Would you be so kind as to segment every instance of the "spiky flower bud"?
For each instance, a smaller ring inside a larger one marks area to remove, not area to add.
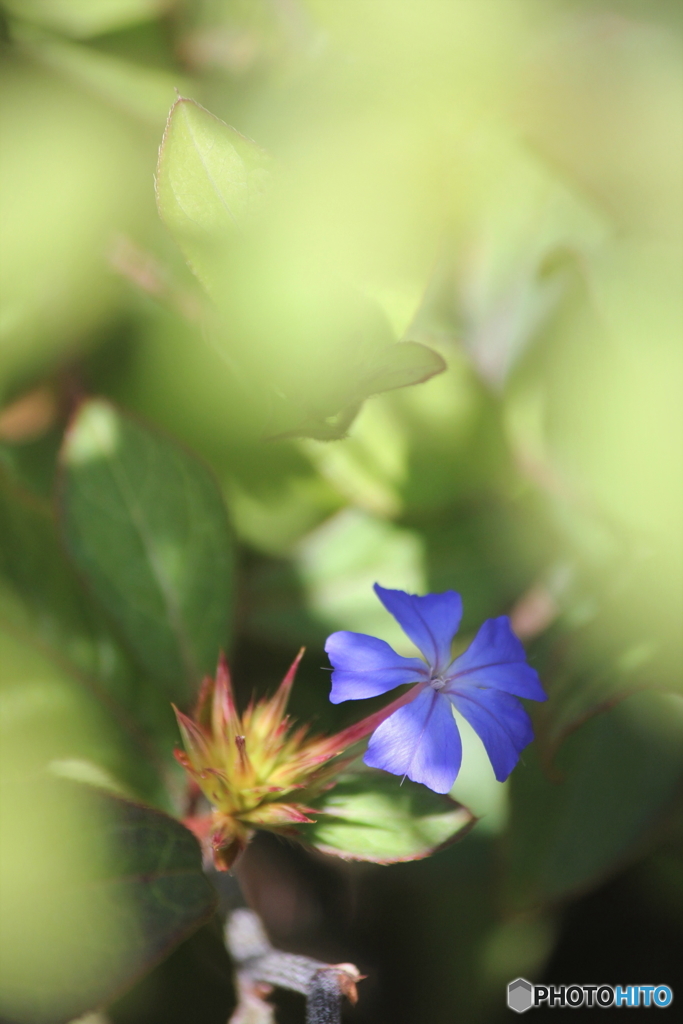
[[[210,814],[188,817],[185,822],[196,834],[219,870],[228,870],[246,846],[255,828],[262,828],[291,835],[298,825],[313,822],[310,803],[324,791],[334,785],[337,775],[353,759],[338,756],[369,733],[409,697],[405,695],[391,705],[332,737],[310,737],[307,725],[293,727],[285,711],[298,665],[304,652],[302,648],[273,697],[251,702],[241,716],[236,709],[227,663],[221,655],[214,680],[208,676],[204,681],[193,717],[187,716],[174,707],[185,749],[175,751],[176,758],[189,774],[196,789],[204,795],[214,810]]]

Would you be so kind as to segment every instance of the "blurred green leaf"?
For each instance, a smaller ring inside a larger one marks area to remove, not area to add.
[[[276,391],[271,404],[271,418],[264,440],[283,440],[297,438],[308,438],[321,441],[334,441],[346,438],[350,428],[361,407],[362,401],[355,402],[331,414],[314,412],[301,418],[301,405],[293,400],[279,396]]]
[[[429,590],[436,591],[452,588],[460,592],[464,602],[464,616],[460,631],[478,628],[482,620],[490,616],[509,612],[515,603],[546,568],[549,560],[554,554],[552,538],[537,507],[525,496],[512,500],[491,495],[477,495],[430,522],[424,531],[425,547],[425,565]]]
[[[86,764],[92,779],[164,802],[153,757],[132,722],[121,718],[120,708],[85,674],[76,672],[65,657],[54,656],[30,628],[19,628],[18,615],[6,623],[8,596],[3,594],[0,642],[0,900],[3,910],[0,926],[0,1017],[19,1022],[65,1021],[84,1009],[91,1008],[127,980],[130,972],[144,966],[145,951],[136,908],[122,905],[126,894],[98,884],[97,870],[103,865],[116,875],[117,854],[91,798],[80,799],[80,789],[50,778],[49,772],[73,775]],[[139,967],[126,951],[130,942],[136,948]]]
[[[4,225],[0,239],[0,401],[17,394],[15,390],[94,343],[93,329],[112,321],[112,309],[121,293],[106,262],[114,233],[131,229],[144,234],[156,219],[149,181],[149,138],[112,107],[48,68],[35,63],[14,46],[11,59],[3,61],[0,94],[0,135],[3,141],[3,166],[0,184],[0,219]]]
[[[392,405],[405,430],[409,469],[401,488],[401,497],[410,518],[449,509],[456,502],[463,503],[504,487],[508,501],[510,477],[509,455],[502,429],[499,402],[483,385],[458,349],[448,351],[448,369],[420,387],[403,389],[392,394]],[[450,519],[449,513],[442,524],[447,525]],[[437,528],[433,520],[430,532]]]
[[[314,802],[321,815],[315,825],[301,826],[301,834],[306,842],[325,852],[350,860],[362,860],[380,863],[391,863],[420,859],[461,838],[470,830],[476,820],[466,808],[415,783],[380,772],[364,770],[347,776],[319,800]]]
[[[201,856],[197,841],[180,823],[162,813],[86,785],[45,777],[31,780],[32,813],[42,813],[42,825],[50,830],[47,843],[36,844],[24,805],[16,796],[27,797],[30,788],[19,783],[3,804],[4,899],[0,944],[2,951],[1,1013],[19,1024],[59,1024],[105,1003],[127,988],[209,917],[216,905],[213,890],[202,871]]]
[[[416,316],[417,337],[440,329],[464,348],[481,378],[493,389],[502,392],[511,372],[546,327],[578,281],[579,265],[606,235],[606,226],[578,193],[572,191],[529,151],[511,149],[509,165],[502,169],[465,258],[461,250],[438,266],[427,291],[426,300]]]
[[[192,100],[180,97],[171,109],[160,150],[156,181],[158,207],[162,219],[179,245],[195,273],[209,290],[213,288],[225,245],[263,205],[269,178],[269,157],[256,145]]]
[[[160,14],[169,4],[168,0],[87,0],[3,0],[3,5],[14,15],[75,37],[87,37],[110,31],[151,19]]]
[[[186,79],[162,69],[146,67],[84,45],[48,37],[34,30],[15,31],[14,35],[33,58],[67,76],[75,83],[126,113],[156,127],[163,124],[174,97],[174,90],[188,86]]]
[[[160,215],[183,251],[192,269],[221,306],[222,321],[210,327],[215,343],[258,401],[261,394],[268,395],[266,438],[273,439],[300,437],[329,440],[344,438],[364,400],[372,395],[424,381],[446,368],[440,355],[413,340],[395,344],[387,323],[375,305],[321,271],[317,254],[312,263],[297,256],[296,233],[281,242],[290,252],[286,262],[279,257],[273,266],[272,242],[262,238],[253,248],[242,244],[237,257],[228,255],[230,240],[246,241],[242,231],[263,207],[269,179],[269,158],[256,146],[193,101],[180,98],[171,110],[160,152],[157,174],[157,196]]]
[[[346,509],[331,517],[304,537],[296,546],[291,559],[252,559],[245,581],[243,630],[257,642],[281,642],[289,649],[297,642],[322,649],[327,635],[334,629],[348,629],[375,633],[402,650],[408,642],[400,627],[377,600],[371,586],[377,581],[416,592],[425,589],[420,538],[411,531],[399,529],[392,524],[354,509]]]
[[[78,758],[58,758],[49,762],[48,769],[52,776],[92,786],[126,799],[134,799],[135,795],[126,790],[119,780],[95,762]]]
[[[398,488],[408,475],[406,433],[405,425],[395,413],[389,396],[382,396],[364,406],[355,422],[351,436],[334,445],[311,443],[304,443],[299,446],[320,474],[337,493],[339,497],[366,511],[392,520],[402,509]]]
[[[618,707],[592,719],[568,739],[557,758],[557,772],[552,780],[545,774],[537,760],[537,752],[532,746],[524,753],[524,762],[513,774],[511,827],[508,842],[508,898],[516,910],[561,900],[596,883],[642,851],[652,840],[652,833],[672,803],[683,778],[683,700],[676,695],[638,694],[621,703]]]
[[[635,551],[616,533],[602,538],[597,532],[592,549],[588,547],[559,567],[557,601],[561,613],[552,628],[537,640],[532,650],[533,661],[547,684],[551,700],[538,711],[537,735],[545,756],[551,758],[567,736],[584,721],[640,691],[657,691],[683,694],[683,683],[680,672],[681,657],[680,610],[679,606],[642,610],[642,591],[655,583],[670,569],[671,554],[652,543],[645,552]],[[579,529],[582,519],[565,506],[564,514]]]
[[[205,467],[183,449],[99,399],[83,402],[67,433],[62,453],[62,478],[60,492],[64,533],[69,553],[97,599],[115,621],[141,665],[172,694],[187,699],[203,675],[213,671],[220,650],[228,645],[232,602],[232,547],[226,512],[218,486]]]
[[[437,352],[417,342],[397,342],[375,351],[368,360],[354,368],[354,377],[344,397],[346,404],[332,415],[314,414],[301,419],[301,408],[299,403],[280,399],[280,408],[274,408],[271,415],[274,422],[291,420],[295,425],[283,430],[270,426],[267,436],[271,439],[302,437],[318,440],[339,440],[345,438],[365,399],[384,392],[424,382],[446,369],[446,363]]]
[[[129,790],[147,800],[167,806],[169,797],[162,787],[161,779],[164,754],[168,760],[175,737],[167,706],[159,709],[150,694],[150,686],[137,684],[137,702],[125,700],[106,674],[100,677],[75,663],[64,650],[44,642],[36,628],[37,620],[4,589],[0,594],[0,697],[7,728],[24,742],[20,755],[24,766],[30,764],[32,749],[41,768],[54,759],[83,759],[91,761],[117,779]],[[95,638],[85,633],[80,639],[67,635],[75,650],[89,658],[97,648]],[[108,660],[109,651],[105,637],[99,652],[105,664]],[[133,675],[130,680],[132,690],[137,681]]]
[[[31,495],[43,498],[47,505],[53,491],[57,454],[62,440],[62,430],[56,427],[51,429],[41,437],[18,443],[0,443],[0,473],[12,478],[19,488]],[[0,489],[4,489],[4,483],[0,483]]]
[[[51,516],[49,504],[29,494],[14,484],[6,472],[0,471],[0,574],[3,583],[20,601],[23,620],[32,630],[36,641],[57,646],[67,657],[85,644],[89,615],[88,603],[74,579],[64,554],[58,544],[55,526]],[[11,617],[12,602],[2,601],[4,619]]]
[[[332,517],[305,537],[296,550],[296,569],[305,590],[307,607],[310,613],[329,630],[346,629],[373,634],[392,644],[401,653],[413,653],[414,649],[396,621],[381,605],[372,588],[375,582],[416,593],[424,590],[423,539],[416,531],[398,527],[387,521],[349,507]]]
[[[644,635],[633,635],[627,643],[624,637],[611,638],[610,645],[600,644],[592,623],[588,628],[571,634],[571,644],[566,644],[566,633],[550,648],[549,663],[555,653],[555,662],[550,692],[552,700],[538,712],[538,738],[547,756],[551,756],[570,733],[587,720],[639,691],[658,690],[683,693],[679,675],[671,671],[669,651],[660,647],[655,640]],[[604,627],[604,619],[598,622]]]
[[[308,533],[295,547],[292,559],[252,558],[245,566],[241,627],[244,635],[257,643],[259,651],[266,645],[282,643],[286,651],[301,643],[320,650],[321,658],[325,639],[333,630],[346,629],[369,633],[382,638],[403,654],[412,655],[416,651],[398,624],[377,599],[372,588],[375,582],[417,593],[426,590],[423,562],[423,534],[403,528],[357,509],[347,508]]]
[[[363,369],[363,380],[360,389],[364,391],[363,397],[424,382],[447,369],[445,361],[437,352],[418,342],[404,341],[389,346],[375,353],[368,361]]]

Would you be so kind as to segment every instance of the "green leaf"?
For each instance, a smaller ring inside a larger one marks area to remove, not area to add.
[[[110,798],[92,787],[122,788],[128,785],[156,796],[159,779],[148,780],[144,787],[139,754],[107,706],[106,711],[87,685],[8,630],[0,629],[0,903],[0,1017],[18,1022],[64,1021],[110,997],[163,952],[164,944],[176,941],[196,923],[199,857],[195,841],[177,823],[156,812]],[[188,884],[172,903],[174,878],[181,882],[189,874]],[[87,787],[63,780],[67,776],[91,783]],[[167,832],[166,851],[159,849]],[[156,853],[151,829],[157,833]]]
[[[346,407],[339,412],[329,415],[317,414],[307,415],[302,419],[300,405],[276,393],[272,401],[270,422],[263,440],[274,441],[301,438],[307,438],[323,441],[341,440],[347,437],[349,429],[361,408],[362,403],[358,402]]]
[[[156,127],[163,125],[177,89],[185,84],[181,77],[159,68],[153,68],[132,62],[88,46],[47,36],[35,29],[22,27],[12,33],[32,58],[64,75],[81,87],[128,114]]]
[[[170,800],[162,785],[163,765],[169,762],[175,736],[165,720],[155,733],[140,725],[137,718],[108,694],[105,683],[79,670],[65,657],[38,641],[29,624],[21,622],[20,609],[11,609],[7,595],[3,594],[0,612],[0,700],[6,733],[3,742],[17,743],[15,754],[27,770],[32,761],[41,772],[51,760],[90,761],[137,796],[165,806]],[[149,687],[140,686],[142,699],[147,698]]]
[[[673,801],[683,779],[683,702],[679,696],[649,693],[631,696],[617,707],[590,720],[568,739],[559,753],[554,777],[546,776],[538,762],[536,747],[527,748],[523,763],[512,775],[512,812],[508,853],[509,898],[516,910],[558,901],[599,881],[642,851],[651,841],[652,834]]]
[[[88,616],[87,603],[75,581],[63,552],[58,545],[56,532],[48,504],[22,490],[5,471],[0,470],[0,595],[0,620],[22,621],[34,631],[34,640],[55,644],[66,655],[71,650],[82,649]],[[12,596],[19,599],[20,608],[12,600]]]
[[[444,359],[434,350],[418,342],[406,341],[395,343],[375,353],[363,368],[362,375],[362,383],[359,388],[359,398],[424,382],[447,369]]]
[[[343,777],[335,787],[314,804],[321,813],[317,823],[300,827],[300,833],[305,842],[324,852],[349,860],[362,860],[385,864],[420,859],[462,838],[476,821],[469,811],[446,796],[435,794],[423,786],[380,772],[363,770]]]
[[[160,216],[181,248],[194,272],[210,291],[215,284],[224,248],[236,234],[240,235],[244,225],[262,209],[270,177],[268,156],[256,145],[192,100],[180,97],[170,111],[160,151],[156,179],[157,200]]]
[[[90,0],[4,0],[4,4],[11,13],[40,25],[75,37],[82,38],[118,29],[154,18],[168,5],[168,0],[99,0],[95,3]]]
[[[202,871],[201,854],[195,838],[177,821],[159,812],[86,785],[46,777],[17,781],[4,805],[3,850],[5,891],[0,937],[1,963],[0,1012],[20,1024],[58,1024],[103,1005],[129,987],[209,917],[216,905],[213,890]],[[36,844],[36,832],[43,838]]]
[[[202,854],[196,839],[181,823],[157,810],[88,787],[79,798],[92,816],[104,820],[103,847],[112,851],[111,863],[99,882],[112,893],[113,902],[118,903],[120,893],[133,909],[138,927],[138,948],[129,948],[127,973],[141,973],[205,920],[215,908],[215,893],[202,870]]]
[[[82,691],[89,700],[97,701],[120,732],[121,755],[127,768],[126,777],[139,795],[159,797],[157,769],[169,757],[177,732],[166,694],[139,671],[118,641],[104,615],[83,590],[60,544],[50,506],[16,486],[6,473],[0,471],[0,633],[26,649],[26,656],[17,663],[17,678],[34,676],[37,656],[53,666],[52,672],[70,680],[69,686]],[[38,676],[50,675],[48,668],[38,670]]]
[[[217,484],[204,465],[169,439],[153,432],[102,399],[83,402],[67,433],[61,455],[62,475],[60,490],[64,534],[68,551],[91,591],[117,624],[125,641],[147,672],[180,700],[188,697],[203,675],[213,671],[220,649],[227,647],[232,599],[232,550],[226,511]]]
[[[115,229],[133,227],[144,235],[150,218],[148,173],[140,170],[149,164],[149,139],[116,111],[67,81],[63,75],[50,72],[21,55],[17,46],[16,57],[5,66],[0,121],[3,152],[3,186],[0,194],[3,256],[0,265],[0,318],[2,322],[2,343],[0,347],[0,393],[3,404],[20,382],[38,380],[91,345],[99,329],[110,322],[121,296],[107,259]],[[55,204],[52,190],[59,181],[60,202]],[[86,0],[91,9],[100,5]]]
[[[306,605],[314,617],[329,630],[342,629],[369,633],[382,638],[400,651],[405,651],[405,635],[401,628],[376,598],[372,586],[376,580],[388,580],[386,585],[417,593],[425,589],[422,540],[417,531],[402,527],[357,509],[350,508],[344,510],[310,533],[298,546],[295,554],[297,577],[305,592]],[[291,615],[291,599],[286,610]]]
[[[344,400],[347,404],[333,414],[315,413],[302,417],[301,403],[286,398],[277,392],[274,397],[270,423],[266,437],[271,440],[301,437],[327,441],[344,439],[366,398],[388,391],[424,382],[446,369],[446,363],[437,352],[417,342],[396,342],[378,350],[365,362],[352,369],[353,380],[345,389]]]
[[[566,640],[566,631],[549,651],[561,649],[557,661],[565,653],[565,663],[555,667],[555,674],[550,691],[552,699],[538,713],[538,739],[546,757],[551,758],[567,736],[593,716],[605,711],[637,692],[659,689],[663,690],[680,688],[680,680],[667,670],[667,651],[659,650],[655,641],[644,637],[633,636],[630,643],[616,643],[611,637],[613,649],[606,658],[605,651],[585,644],[586,636],[572,636],[572,649],[561,651],[562,640]]]
[[[95,762],[77,758],[53,759],[48,765],[48,771],[55,777],[93,786],[99,790],[107,791],[119,797],[135,799],[135,795],[128,792],[118,779],[117,779]]]
[[[563,613],[549,633],[537,642],[534,657],[542,677],[548,681],[551,700],[539,710],[537,736],[547,756],[551,756],[569,734],[589,718],[614,706],[635,692],[656,690],[683,694],[680,666],[681,657],[680,612],[676,608],[659,611],[655,619],[641,615],[642,594],[645,587],[642,570],[646,565],[649,577],[655,581],[665,574],[671,559],[669,552],[649,551],[646,561],[640,556],[630,557],[618,548],[609,563],[593,567],[589,573],[579,565],[575,572],[571,592],[562,595]],[[614,585],[614,578],[619,578],[619,587]]]

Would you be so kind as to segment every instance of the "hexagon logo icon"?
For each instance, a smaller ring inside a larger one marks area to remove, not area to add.
[[[518,1013],[523,1013],[532,1007],[533,1003],[533,988],[530,982],[523,978],[518,978],[508,984],[507,999],[507,1004],[509,1008]]]

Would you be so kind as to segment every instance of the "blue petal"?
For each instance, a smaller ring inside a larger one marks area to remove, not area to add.
[[[348,700],[368,698],[382,694],[402,684],[418,682],[428,677],[428,667],[418,658],[408,658],[400,656],[386,642],[368,635],[346,631],[338,631],[327,638],[325,648],[333,667],[330,701],[335,704]]]
[[[541,685],[537,672],[526,663],[526,655],[522,644],[512,631],[507,615],[485,621],[469,648],[455,660],[448,670],[446,692],[450,694],[461,692],[463,684],[490,687],[522,697],[543,702],[548,698]]]
[[[364,760],[367,765],[410,778],[439,793],[447,793],[451,788],[459,771],[462,751],[460,737],[448,700],[429,686],[410,703],[402,707],[382,723],[372,735]]]
[[[458,593],[450,591],[422,596],[412,595],[402,591],[382,588],[379,584],[375,584],[374,589],[383,604],[399,623],[404,631],[423,654],[432,668],[438,673],[448,666],[451,660],[451,646],[453,638],[457,632],[462,615],[462,599]]]
[[[504,782],[518,762],[520,753],[533,739],[533,731],[529,716],[516,698],[500,690],[469,687],[460,692],[450,696],[452,703],[480,736],[490,760],[497,780]]]

